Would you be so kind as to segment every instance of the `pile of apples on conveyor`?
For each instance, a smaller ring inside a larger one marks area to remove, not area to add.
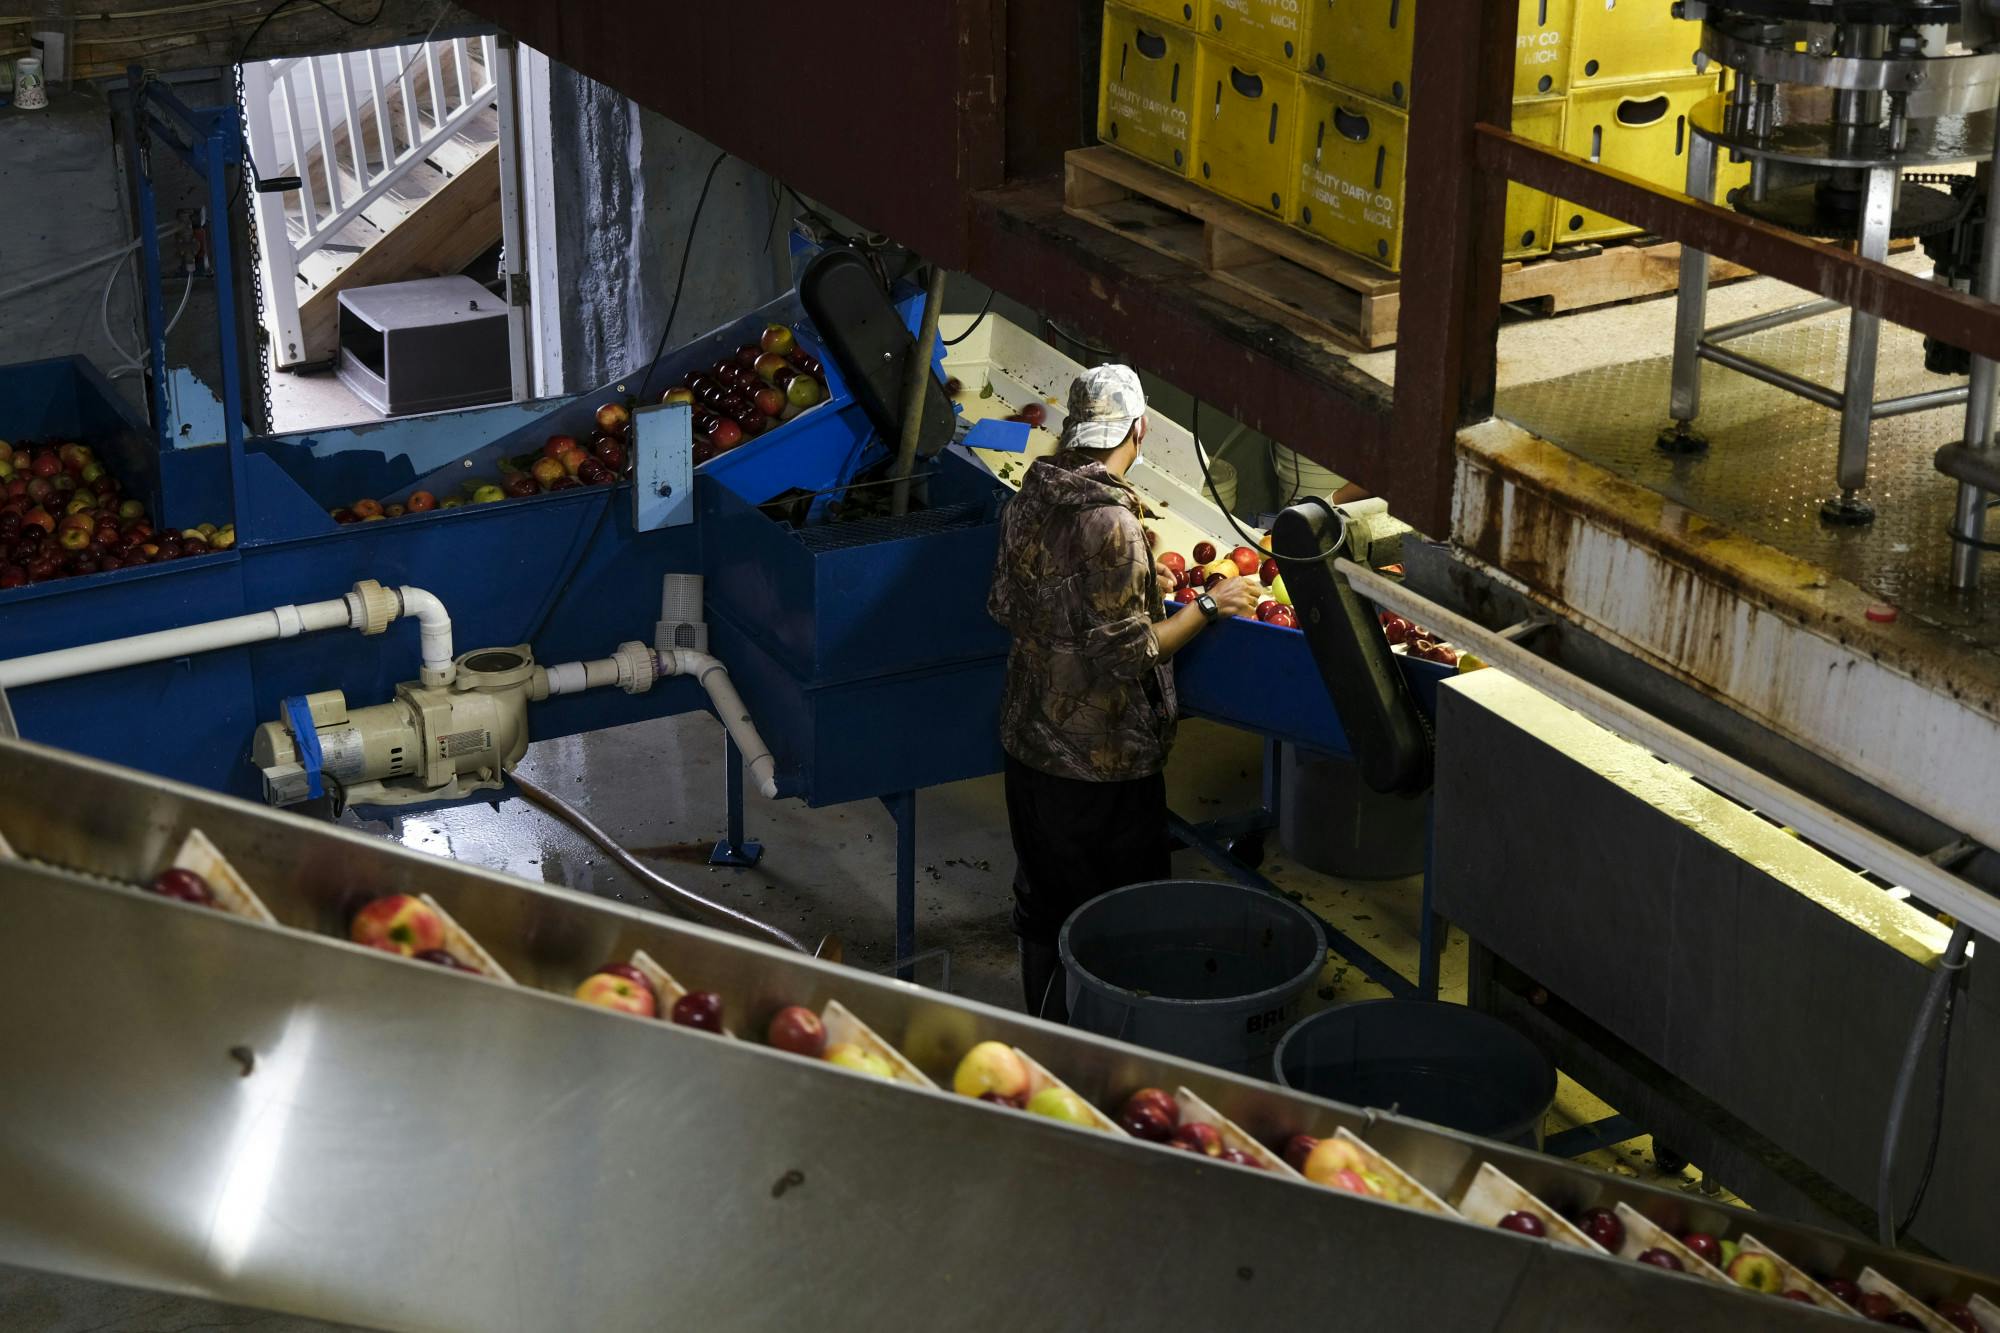
[[[235,545],[235,527],[206,524],[178,531],[155,526],[141,501],[122,495],[122,486],[88,446],[73,442],[14,445],[0,440],[0,590],[209,553]]]
[[[828,398],[823,364],[799,345],[792,328],[774,323],[764,329],[758,342],[743,345],[705,370],[695,371],[666,390],[662,403],[688,405],[694,412],[693,461],[697,466],[801,414]]]
[[[1378,616],[1390,646],[1402,646],[1406,655],[1448,666],[1458,666],[1460,661],[1459,652],[1438,640],[1433,633],[1394,613],[1385,611]]]
[[[1215,544],[1202,540],[1192,548],[1193,564],[1178,552],[1166,551],[1156,558],[1176,579],[1172,597],[1179,604],[1193,603],[1201,593],[1232,577],[1256,577],[1267,591],[1254,608],[1255,620],[1287,628],[1297,628],[1296,614],[1282,582],[1277,561],[1261,551],[1240,545],[1218,560]],[[1153,545],[1154,534],[1147,529],[1148,545]]]
[[[347,524],[385,520],[472,504],[487,504],[585,486],[608,485],[632,475],[635,465],[628,445],[632,414],[624,401],[610,401],[597,409],[595,429],[586,446],[569,434],[550,435],[538,453],[522,460],[502,460],[500,482],[483,479],[466,483],[467,496],[439,498],[427,489],[414,492],[403,502],[384,505],[372,498],[358,499],[352,505],[328,511],[336,523]]]

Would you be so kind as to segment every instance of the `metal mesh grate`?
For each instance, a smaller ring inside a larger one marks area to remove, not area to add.
[[[798,530],[794,535],[811,551],[817,553],[921,536],[956,529],[976,526],[985,519],[986,507],[982,504],[968,503],[927,509],[899,517],[881,516],[836,523]]]
[[[1713,365],[1703,365],[1701,431],[1712,445],[1705,455],[1675,458],[1652,444],[1668,417],[1670,357],[1610,365],[1500,392],[1499,414],[1578,456],[1846,580],[1931,623],[1956,629],[1984,648],[2000,648],[2000,596],[1992,593],[1968,605],[1948,589],[1949,539],[1956,484],[1935,471],[1931,459],[1938,445],[1957,439],[1963,428],[1962,406],[1875,422],[1865,497],[1878,511],[1874,524],[1850,529],[1825,525],[1817,516],[1820,503],[1835,492],[1838,416],[1833,411]],[[1847,317],[1837,314],[1743,338],[1732,347],[1820,383],[1837,387],[1845,359]],[[1962,383],[1924,370],[1921,337],[1907,329],[1883,326],[1876,396],[1883,399]],[[2000,580],[2000,556],[1988,556],[1985,582]]]

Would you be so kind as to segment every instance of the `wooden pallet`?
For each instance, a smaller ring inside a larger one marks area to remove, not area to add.
[[[1072,150],[1066,158],[1065,203],[1066,212],[1196,267],[1235,290],[1253,312],[1372,350],[1395,344],[1400,298],[1399,276],[1268,217],[1209,193],[1178,177],[1108,146]],[[1550,314],[1676,291],[1681,247],[1676,243],[1642,242],[1569,247],[1549,257],[1502,265],[1502,302],[1533,307]],[[1752,271],[1711,258],[1711,282],[1746,276]]]

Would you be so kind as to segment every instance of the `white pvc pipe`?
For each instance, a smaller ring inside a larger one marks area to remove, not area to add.
[[[306,632],[358,625],[348,598],[296,606],[290,605],[242,616],[0,661],[0,688],[14,688],[197,653],[298,636]]]
[[[377,633],[391,617],[385,615],[370,628],[370,606],[362,584],[341,598],[300,605],[287,605],[256,613],[0,661],[0,689],[9,689],[199,653],[300,636],[305,633],[348,628]],[[454,673],[449,615],[436,597],[420,588],[399,588],[400,616],[417,618],[421,628],[424,672],[428,684],[448,683]]]
[[[547,697],[578,693],[590,689],[611,686],[619,683],[618,663],[615,659],[608,658],[562,664],[546,668]]]
[[[401,616],[418,618],[420,628],[422,664],[427,684],[447,683],[455,673],[453,666],[453,643],[450,617],[440,600],[428,591],[404,585],[396,591],[401,604]],[[443,679],[432,680],[433,675]]]
[[[775,777],[775,762],[729,677],[726,667],[717,659],[705,653],[677,649],[659,651],[656,656],[660,676],[694,676],[707,692],[718,716],[741,753],[760,792],[765,798],[776,799],[778,792]]]

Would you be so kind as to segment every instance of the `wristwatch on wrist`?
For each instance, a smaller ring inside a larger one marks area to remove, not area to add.
[[[1220,614],[1218,605],[1208,592],[1202,591],[1195,599],[1193,604],[1198,608],[1206,619],[1212,622],[1218,619]]]

